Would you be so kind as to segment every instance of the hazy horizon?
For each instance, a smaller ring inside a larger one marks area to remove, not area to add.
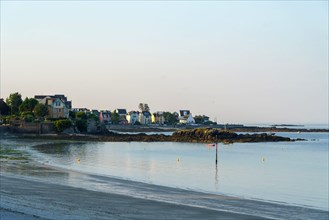
[[[52,1],[1,1],[1,97],[5,98],[14,92],[21,92],[22,98],[46,94],[65,94],[73,103],[73,107],[97,109],[107,109],[124,108],[137,111],[139,103],[148,103],[152,111],[177,111],[181,109],[189,109],[195,115],[204,114],[217,119],[218,123],[261,123],[328,124],[328,1],[290,1],[286,2],[256,1],[250,2],[202,1],[157,1],[153,2],[81,1],[60,2]]]

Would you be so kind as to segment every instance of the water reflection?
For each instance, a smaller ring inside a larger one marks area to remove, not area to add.
[[[215,167],[215,188],[217,192],[219,188],[218,173],[218,166],[220,165],[216,164]]]
[[[221,194],[226,194],[292,203],[300,203],[325,209],[328,204],[328,147],[327,133],[317,142],[245,143],[228,146],[219,144],[219,164],[215,165],[214,157],[215,149],[207,149],[201,144],[179,143],[79,143],[59,143],[52,145],[40,145],[34,148],[36,157],[42,161],[48,161],[52,165],[69,169],[105,176],[110,176],[167,186]],[[81,159],[77,163],[77,158]]]

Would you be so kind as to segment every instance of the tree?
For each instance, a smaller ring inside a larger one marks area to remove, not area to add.
[[[150,109],[148,105],[148,104],[145,103],[144,106],[144,111],[150,111]]]
[[[72,122],[70,120],[66,119],[62,120],[58,120],[54,122],[54,126],[56,131],[58,132],[62,132],[66,129],[71,127],[72,126]]]
[[[79,119],[87,119],[87,114],[83,112],[77,112],[76,114],[76,118]]]
[[[198,115],[194,117],[195,122],[196,124],[200,124],[204,123],[204,120],[202,116],[200,115]]]
[[[174,125],[178,123],[178,120],[175,114],[168,112],[164,112],[163,115],[164,115],[165,123],[169,125]]]
[[[118,113],[115,111],[111,113],[111,120],[113,124],[119,124],[120,117]]]
[[[93,114],[88,114],[87,117],[88,119],[92,119],[96,121],[99,121],[99,117],[96,116],[98,115],[91,113]]]
[[[42,117],[43,117],[47,116],[49,112],[48,111],[47,105],[46,107],[44,104],[38,103],[34,108],[33,113],[34,111],[35,116]]]
[[[144,108],[143,103],[139,103],[139,107],[138,107],[142,112]]]
[[[0,99],[0,115],[8,115],[10,111],[10,109],[8,105],[2,100],[4,99]]]
[[[37,104],[38,104],[38,101],[35,99],[34,98],[30,98],[30,99],[26,97],[25,99],[19,107],[19,109],[20,113],[25,112],[32,112]]]
[[[150,111],[150,109],[148,105],[149,104],[143,103],[139,103],[139,107],[138,108],[142,111]]]
[[[69,111],[69,118],[74,119],[76,118],[76,112],[73,111]]]
[[[80,132],[86,132],[87,130],[87,120],[83,119],[77,119],[75,123],[75,124],[77,128]]]
[[[34,120],[34,116],[32,112],[27,111],[22,113],[21,114],[21,119],[22,119],[26,122],[32,122]]]
[[[19,113],[19,107],[22,103],[22,101],[21,94],[20,94],[18,92],[14,93],[10,94],[10,95],[6,100],[7,105],[10,107],[10,112],[11,114],[15,114],[18,115]]]

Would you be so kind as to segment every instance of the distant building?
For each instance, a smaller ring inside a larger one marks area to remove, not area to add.
[[[190,115],[185,115],[185,116],[179,119],[179,122],[182,124],[195,124],[195,121],[193,117],[192,118],[192,114],[188,114]]]
[[[195,124],[195,121],[190,110],[180,110],[179,113],[179,123],[184,124]]]
[[[40,103],[41,103],[47,106],[48,107],[49,115],[52,118],[68,118],[69,116],[69,111],[70,111],[72,107],[72,103],[71,101],[67,101],[67,97],[63,95],[36,95],[34,98]]]
[[[100,112],[97,110],[93,109],[92,111],[91,109],[91,114],[93,114],[97,116],[98,118],[100,116]]]
[[[126,118],[127,113],[126,109],[115,109],[114,111],[119,114],[119,124],[128,124],[128,122]]]
[[[181,118],[185,116],[190,114],[190,110],[179,110],[179,117]]]
[[[111,122],[111,112],[107,110],[105,111],[100,111],[99,114],[99,121],[103,123],[106,123],[107,124]]]
[[[143,111],[139,113],[139,122],[144,125],[152,124],[151,123],[151,113],[148,111]]]
[[[72,108],[72,111],[75,112],[81,112],[88,113],[90,110],[86,108]]]
[[[164,115],[162,111],[158,111],[158,112],[153,113],[151,118],[152,122],[152,123],[162,125],[166,122],[165,121]]]
[[[133,125],[134,124],[139,121],[139,111],[130,111],[126,116],[127,121],[128,123]]]

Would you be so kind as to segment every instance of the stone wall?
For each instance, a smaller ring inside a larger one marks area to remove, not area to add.
[[[9,131],[16,133],[22,133],[41,134],[49,134],[56,133],[54,129],[54,127],[53,123],[49,122],[36,123],[28,122],[22,122],[20,123],[22,124],[9,126]]]

